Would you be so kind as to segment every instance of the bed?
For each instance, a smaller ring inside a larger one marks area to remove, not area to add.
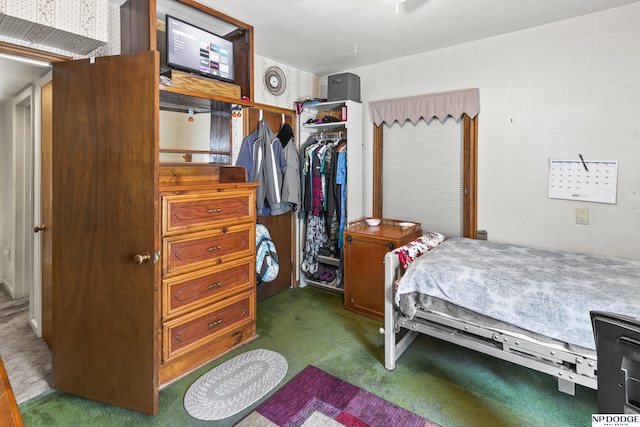
[[[562,252],[466,238],[445,238],[438,233],[429,232],[414,242],[386,253],[385,259],[385,368],[393,371],[397,360],[419,334],[429,335],[557,377],[559,391],[575,395],[575,384],[597,389],[597,361],[590,315],[591,309],[640,317],[637,298],[640,287],[640,261]]]

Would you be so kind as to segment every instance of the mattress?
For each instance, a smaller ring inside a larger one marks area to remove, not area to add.
[[[603,311],[640,317],[640,307],[636,304],[640,285],[640,261],[581,254],[576,254],[488,241],[463,238],[450,238],[411,263],[398,284],[395,301],[403,315],[411,320],[419,307],[428,307],[436,298],[498,321],[570,344],[594,350],[595,346],[590,316],[592,310]]]

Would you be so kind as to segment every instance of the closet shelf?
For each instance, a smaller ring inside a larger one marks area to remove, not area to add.
[[[347,127],[347,123],[346,121],[343,121],[339,122],[335,122],[316,124],[307,124],[303,125],[304,128],[310,131],[328,129],[345,128]]]
[[[326,289],[343,294],[344,292],[343,288],[339,288],[335,286],[329,285],[325,283],[308,279],[305,279],[305,283],[308,285],[325,289]]]
[[[330,102],[309,102],[303,104],[303,109],[307,111],[312,111],[314,112],[320,110],[331,110],[336,108],[341,107],[346,105],[345,101],[332,101]]]
[[[335,266],[339,266],[339,259],[334,258],[329,256],[319,255],[318,258],[318,262],[321,263]]]

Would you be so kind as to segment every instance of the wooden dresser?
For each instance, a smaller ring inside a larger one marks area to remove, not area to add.
[[[120,7],[122,54],[58,62],[53,66],[52,143],[55,152],[51,166],[51,223],[46,224],[52,243],[50,292],[43,292],[43,311],[50,310],[53,360],[53,386],[56,390],[152,415],[158,412],[159,388],[255,337],[255,279],[253,275],[255,252],[255,184],[247,183],[244,169],[221,166],[231,162],[230,122],[237,106],[251,107],[254,99],[253,64],[253,27],[192,0],[128,0]],[[189,17],[189,23],[221,33],[234,44],[235,85],[241,92],[220,91],[220,82],[195,87],[189,83],[160,84],[165,64],[157,46],[164,12],[169,5],[176,16]],[[196,114],[209,124],[194,137],[176,130],[174,124]]]
[[[378,227],[367,226],[364,220],[352,222],[346,229],[344,235],[344,308],[382,320],[384,316],[384,257],[386,253],[415,239],[421,235],[421,227],[419,223],[406,223],[397,220],[383,219]],[[402,227],[406,224],[413,224]]]
[[[205,165],[160,165],[161,252],[162,278],[161,304],[162,310],[162,361],[160,367],[160,384],[166,384],[255,337],[256,325],[255,226],[256,222],[255,183],[237,182],[221,176],[221,182],[212,182],[213,176],[210,169],[220,170],[221,175],[229,174],[244,175],[244,168]]]

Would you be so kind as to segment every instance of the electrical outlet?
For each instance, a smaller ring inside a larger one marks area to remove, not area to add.
[[[584,225],[588,225],[589,223],[589,212],[588,208],[576,208],[575,215],[576,213],[576,224]]]

